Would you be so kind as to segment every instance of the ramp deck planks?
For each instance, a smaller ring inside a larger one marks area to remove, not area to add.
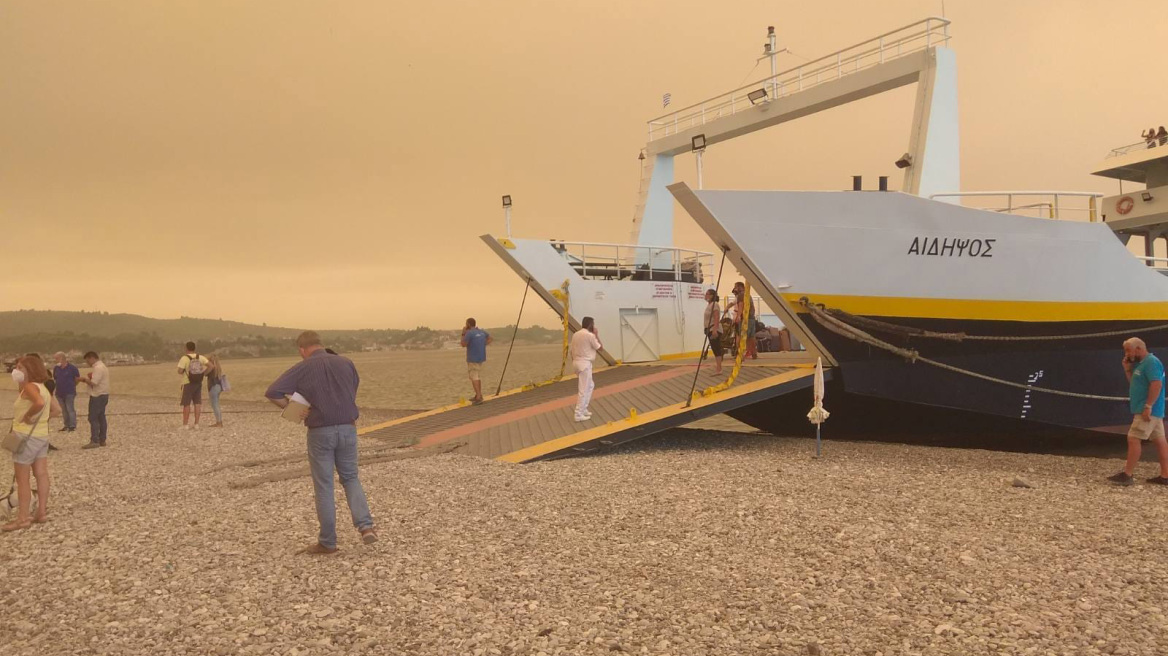
[[[410,416],[363,429],[361,436],[423,447],[460,442],[454,452],[515,462],[562,457],[616,444],[811,386],[813,372],[811,368],[755,363],[743,367],[734,385],[725,391],[695,400],[690,408],[683,407],[693,385],[694,365],[656,363],[647,365],[623,365],[600,370],[594,374],[595,388],[591,405],[593,417],[584,423],[574,421],[577,381],[572,378],[533,389],[506,394],[477,405],[455,406]],[[703,366],[698,380],[697,391],[721,382],[726,376],[712,376],[713,366]],[[629,419],[631,409],[636,408],[637,418]]]

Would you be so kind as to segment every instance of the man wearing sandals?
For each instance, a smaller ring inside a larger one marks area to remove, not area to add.
[[[1164,418],[1165,412],[1165,368],[1157,357],[1149,353],[1145,344],[1141,339],[1133,337],[1123,343],[1124,352],[1123,367],[1129,383],[1129,400],[1133,420],[1128,433],[1128,453],[1124,470],[1107,479],[1119,485],[1134,485],[1134,469],[1142,456],[1142,443],[1150,441],[1156,445],[1159,457],[1160,475],[1146,480],[1153,484],[1168,485],[1168,443],[1165,436]]]
[[[357,435],[355,424],[359,414],[355,399],[360,378],[354,365],[348,358],[326,352],[317,333],[307,330],[297,338],[296,342],[302,361],[283,374],[270,386],[264,396],[281,408],[288,406],[288,397],[297,392],[311,404],[303,418],[307,428],[307,450],[315,495],[315,506],[320,526],[319,540],[302,551],[311,554],[332,554],[337,552],[336,519],[336,505],[334,491],[334,468],[339,476],[353,521],[365,544],[372,544],[377,538],[365,493],[358,477]]]

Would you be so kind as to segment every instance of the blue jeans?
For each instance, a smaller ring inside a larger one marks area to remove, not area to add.
[[[57,396],[62,409],[64,427],[70,429],[75,429],[77,425],[77,415],[75,407],[75,393],[73,394],[63,395]]]
[[[109,395],[90,396],[88,408],[88,419],[91,430],[91,443],[105,444],[107,437],[107,430],[106,409],[108,405]]]
[[[333,472],[335,467],[345,494],[354,525],[359,530],[373,528],[373,521],[364,491],[358,478],[357,430],[353,424],[309,428],[307,434],[307,449],[315,495],[315,506],[320,526],[319,543],[326,548],[336,548],[336,509]]]
[[[209,393],[212,409],[217,423],[222,423],[222,414],[220,404],[220,397],[222,390],[221,385],[214,385],[209,388]]]

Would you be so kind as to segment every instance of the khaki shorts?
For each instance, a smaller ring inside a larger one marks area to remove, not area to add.
[[[1165,438],[1165,432],[1164,419],[1159,417],[1153,417],[1149,420],[1145,420],[1141,415],[1135,415],[1127,436],[1144,441]]]
[[[468,372],[469,376],[472,381],[479,381],[482,369],[483,363],[468,362]]]

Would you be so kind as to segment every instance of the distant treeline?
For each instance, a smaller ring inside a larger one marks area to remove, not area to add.
[[[156,332],[122,333],[110,336],[92,335],[84,332],[64,331],[0,336],[0,354],[8,357],[31,352],[50,354],[60,351],[81,353],[90,350],[134,356],[151,361],[163,361],[175,358],[182,352],[186,339],[165,339]],[[418,327],[411,330],[389,329],[379,330],[327,331],[321,333],[326,345],[342,353],[369,350],[425,350],[442,348],[458,341],[461,330],[437,330],[426,327]],[[294,355],[296,350],[291,337],[254,334],[215,338],[195,338],[202,353],[214,352],[225,358],[267,357]],[[517,343],[530,344],[560,343],[562,332],[536,327],[518,329]],[[514,327],[488,329],[498,344],[510,341]]]

